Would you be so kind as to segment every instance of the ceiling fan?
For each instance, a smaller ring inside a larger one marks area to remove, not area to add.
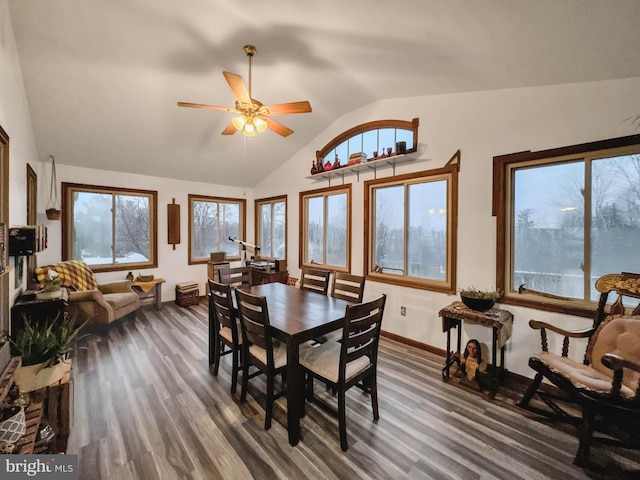
[[[285,137],[294,132],[290,129],[269,117],[272,116],[302,113],[307,113],[312,111],[309,101],[304,101],[273,105],[264,105],[251,97],[251,62],[256,50],[255,46],[245,44],[244,51],[249,58],[249,81],[247,89],[241,76],[236,74],[224,71],[223,74],[236,98],[235,108],[183,102],[177,102],[178,106],[183,107],[198,108],[237,113],[241,115],[234,117],[231,122],[222,133],[222,135],[232,135],[241,130],[245,136],[254,136],[256,132],[262,132],[267,128]]]

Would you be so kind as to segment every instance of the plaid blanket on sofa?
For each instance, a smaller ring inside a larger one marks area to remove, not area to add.
[[[40,284],[48,275],[48,271],[53,270],[57,272],[61,281],[61,286],[77,291],[91,290],[98,289],[98,284],[91,269],[82,261],[74,260],[59,262],[55,264],[36,268],[35,272],[37,280]]]

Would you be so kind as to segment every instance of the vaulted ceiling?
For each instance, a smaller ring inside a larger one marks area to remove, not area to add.
[[[266,1],[188,0],[8,0],[40,161],[54,154],[58,163],[238,186],[253,186],[344,114],[376,100],[460,92],[602,80],[640,76],[640,2],[612,0],[437,0]],[[286,139],[267,130],[249,140],[238,133],[232,136],[219,135],[233,117],[230,113],[176,107],[177,101],[233,106],[235,100],[221,72],[227,70],[248,77],[248,62],[242,48],[247,43],[258,47],[253,62],[253,97],[267,104],[309,100],[314,112],[274,118],[296,131]]]

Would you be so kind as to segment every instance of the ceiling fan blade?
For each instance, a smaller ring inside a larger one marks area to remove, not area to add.
[[[197,108],[229,112],[238,112],[235,108],[226,107],[222,107],[209,105],[192,103],[184,102],[177,102],[177,106],[184,107]]]
[[[234,123],[230,123],[223,131],[221,134],[224,135],[231,135],[235,134],[238,130],[236,128],[233,124]]]
[[[268,110],[270,115],[282,115],[304,113],[308,113],[312,111],[309,101],[302,101],[300,102],[296,102],[281,104],[266,106]]]
[[[241,76],[236,74],[224,71],[223,73],[232,91],[237,99],[241,103],[252,104],[252,102],[248,91]]]
[[[266,116],[261,115],[257,117],[260,118],[266,122],[269,129],[275,132],[284,137],[291,135],[294,131],[287,127]]]

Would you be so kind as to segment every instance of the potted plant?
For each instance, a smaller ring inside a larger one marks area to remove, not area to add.
[[[494,303],[501,297],[502,292],[498,290],[484,290],[478,289],[472,286],[461,290],[460,291],[461,300],[468,308],[479,311],[485,311],[493,307]]]
[[[74,316],[67,316],[61,320],[56,318],[43,324],[35,324],[28,318],[24,317],[24,327],[20,330],[10,339],[13,355],[22,356],[22,367],[16,372],[15,381],[21,391],[27,392],[43,388],[59,381],[70,369],[70,361],[67,356],[73,348],[73,342],[84,324],[75,327],[76,320]]]

